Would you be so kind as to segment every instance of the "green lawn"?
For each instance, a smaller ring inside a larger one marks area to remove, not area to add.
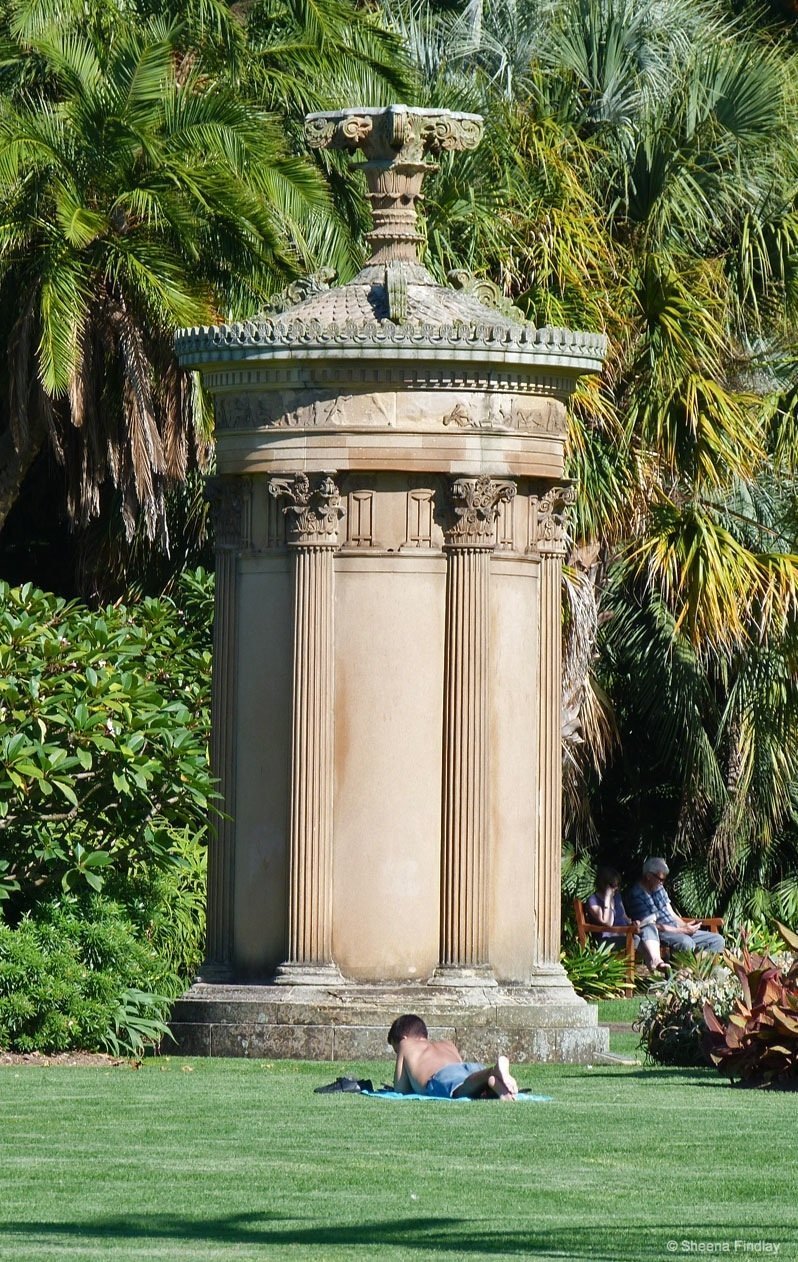
[[[678,1071],[620,1066],[521,1068],[521,1083],[554,1099],[540,1104],[396,1102],[349,1096],[315,1096],[312,1089],[344,1070],[384,1080],[389,1063],[344,1065],[170,1059],[148,1061],[141,1069],[1,1068],[0,1258],[15,1262],[114,1260],[314,1259],[547,1258],[637,1262],[669,1256],[705,1254],[707,1244],[738,1258],[764,1255],[742,1247],[762,1242],[780,1246],[779,1258],[798,1258],[797,1132],[798,1095],[733,1091],[712,1071]]]
[[[600,1023],[632,1023],[637,1017],[643,995],[638,995],[632,998],[602,1001],[598,1003],[598,1018]]]

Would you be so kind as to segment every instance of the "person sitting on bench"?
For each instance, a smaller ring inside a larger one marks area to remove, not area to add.
[[[631,915],[643,921],[654,915],[661,942],[673,950],[693,952],[706,951],[721,953],[725,950],[725,941],[721,934],[701,928],[701,921],[680,916],[673,907],[664,886],[664,882],[669,873],[668,865],[662,857],[650,857],[644,862],[641,879],[627,892],[627,904]]]
[[[592,923],[609,927],[631,925],[635,928],[634,945],[636,950],[641,944],[647,966],[651,971],[670,972],[670,965],[662,960],[659,935],[652,917],[645,923],[630,920],[619,892],[620,874],[616,869],[604,865],[596,871],[596,892],[587,899],[585,905],[585,915]],[[601,940],[623,947],[624,941],[615,935],[602,935]]]

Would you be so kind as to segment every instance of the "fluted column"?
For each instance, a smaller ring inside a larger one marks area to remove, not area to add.
[[[212,679],[212,719],[210,741],[210,764],[220,797],[218,817],[209,843],[205,960],[201,972],[202,979],[209,982],[228,980],[233,968],[233,915],[235,864],[235,787],[237,643],[238,554],[248,541],[249,499],[250,486],[247,478],[220,478],[209,479],[205,495],[210,502],[215,534],[215,595]]]
[[[489,961],[488,921],[489,791],[489,590],[491,557],[495,542],[495,522],[500,502],[514,498],[515,483],[483,477],[455,479],[451,486],[453,521],[446,533],[444,546],[447,557],[442,812],[441,920],[439,964],[432,981],[446,985],[495,984]]]
[[[565,551],[564,511],[575,501],[575,487],[553,487],[536,504],[535,545],[540,557],[539,618],[538,804],[535,867],[535,958],[539,967],[560,969],[561,908],[562,804],[562,621],[561,606],[562,564]]]
[[[276,980],[284,984],[324,985],[343,980],[332,958],[333,718],[334,714],[333,639],[333,560],[338,541],[338,523],[342,512],[338,488],[330,475],[322,475],[313,486],[305,473],[286,478],[273,478],[269,485],[270,494],[288,501],[284,510],[288,520],[288,545],[293,554],[293,683],[287,958],[277,971]]]

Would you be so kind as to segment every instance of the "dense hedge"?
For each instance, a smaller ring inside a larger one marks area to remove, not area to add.
[[[205,827],[213,794],[206,754],[209,723],[211,578],[199,571],[183,576],[175,598],[148,599],[95,611],[29,587],[11,589],[0,582],[0,849],[4,865],[0,879],[11,919],[62,891],[101,890],[109,874],[129,874],[142,865],[169,865],[176,841]]]
[[[27,916],[13,929],[0,925],[0,1047],[24,1053],[35,1050],[55,1052],[74,1048],[138,1055],[148,1043],[158,1042],[167,1029],[165,1022],[170,1000],[180,989],[180,981],[137,936],[122,908],[108,899],[96,895],[84,907],[56,906],[41,909],[38,919]]]
[[[203,931],[205,837],[215,800],[207,759],[209,724],[213,579],[204,571],[183,574],[173,597],[140,600],[95,611],[26,586],[15,590],[0,582],[0,912],[0,1046],[23,1050],[55,1051],[73,1047],[136,1051],[161,1033],[169,998],[177,994],[199,964]]]

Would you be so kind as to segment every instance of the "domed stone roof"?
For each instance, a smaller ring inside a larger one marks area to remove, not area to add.
[[[422,357],[492,361],[538,370],[550,366],[575,374],[600,371],[606,345],[603,335],[547,327],[540,330],[523,319],[522,313],[502,298],[497,286],[463,272],[450,273],[452,288],[438,284],[418,260],[416,249],[423,238],[417,229],[416,213],[423,177],[431,168],[424,155],[477,147],[483,130],[480,116],[396,105],[383,109],[361,108],[307,116],[306,137],[311,147],[333,147],[364,151],[367,160],[359,165],[368,180],[375,227],[368,236],[373,252],[365,267],[347,284],[331,287],[332,273],[327,271],[294,283],[252,319],[229,325],[181,330],[175,340],[182,366],[193,367],[221,360],[292,358],[298,350],[313,359],[389,353],[392,358]]]

